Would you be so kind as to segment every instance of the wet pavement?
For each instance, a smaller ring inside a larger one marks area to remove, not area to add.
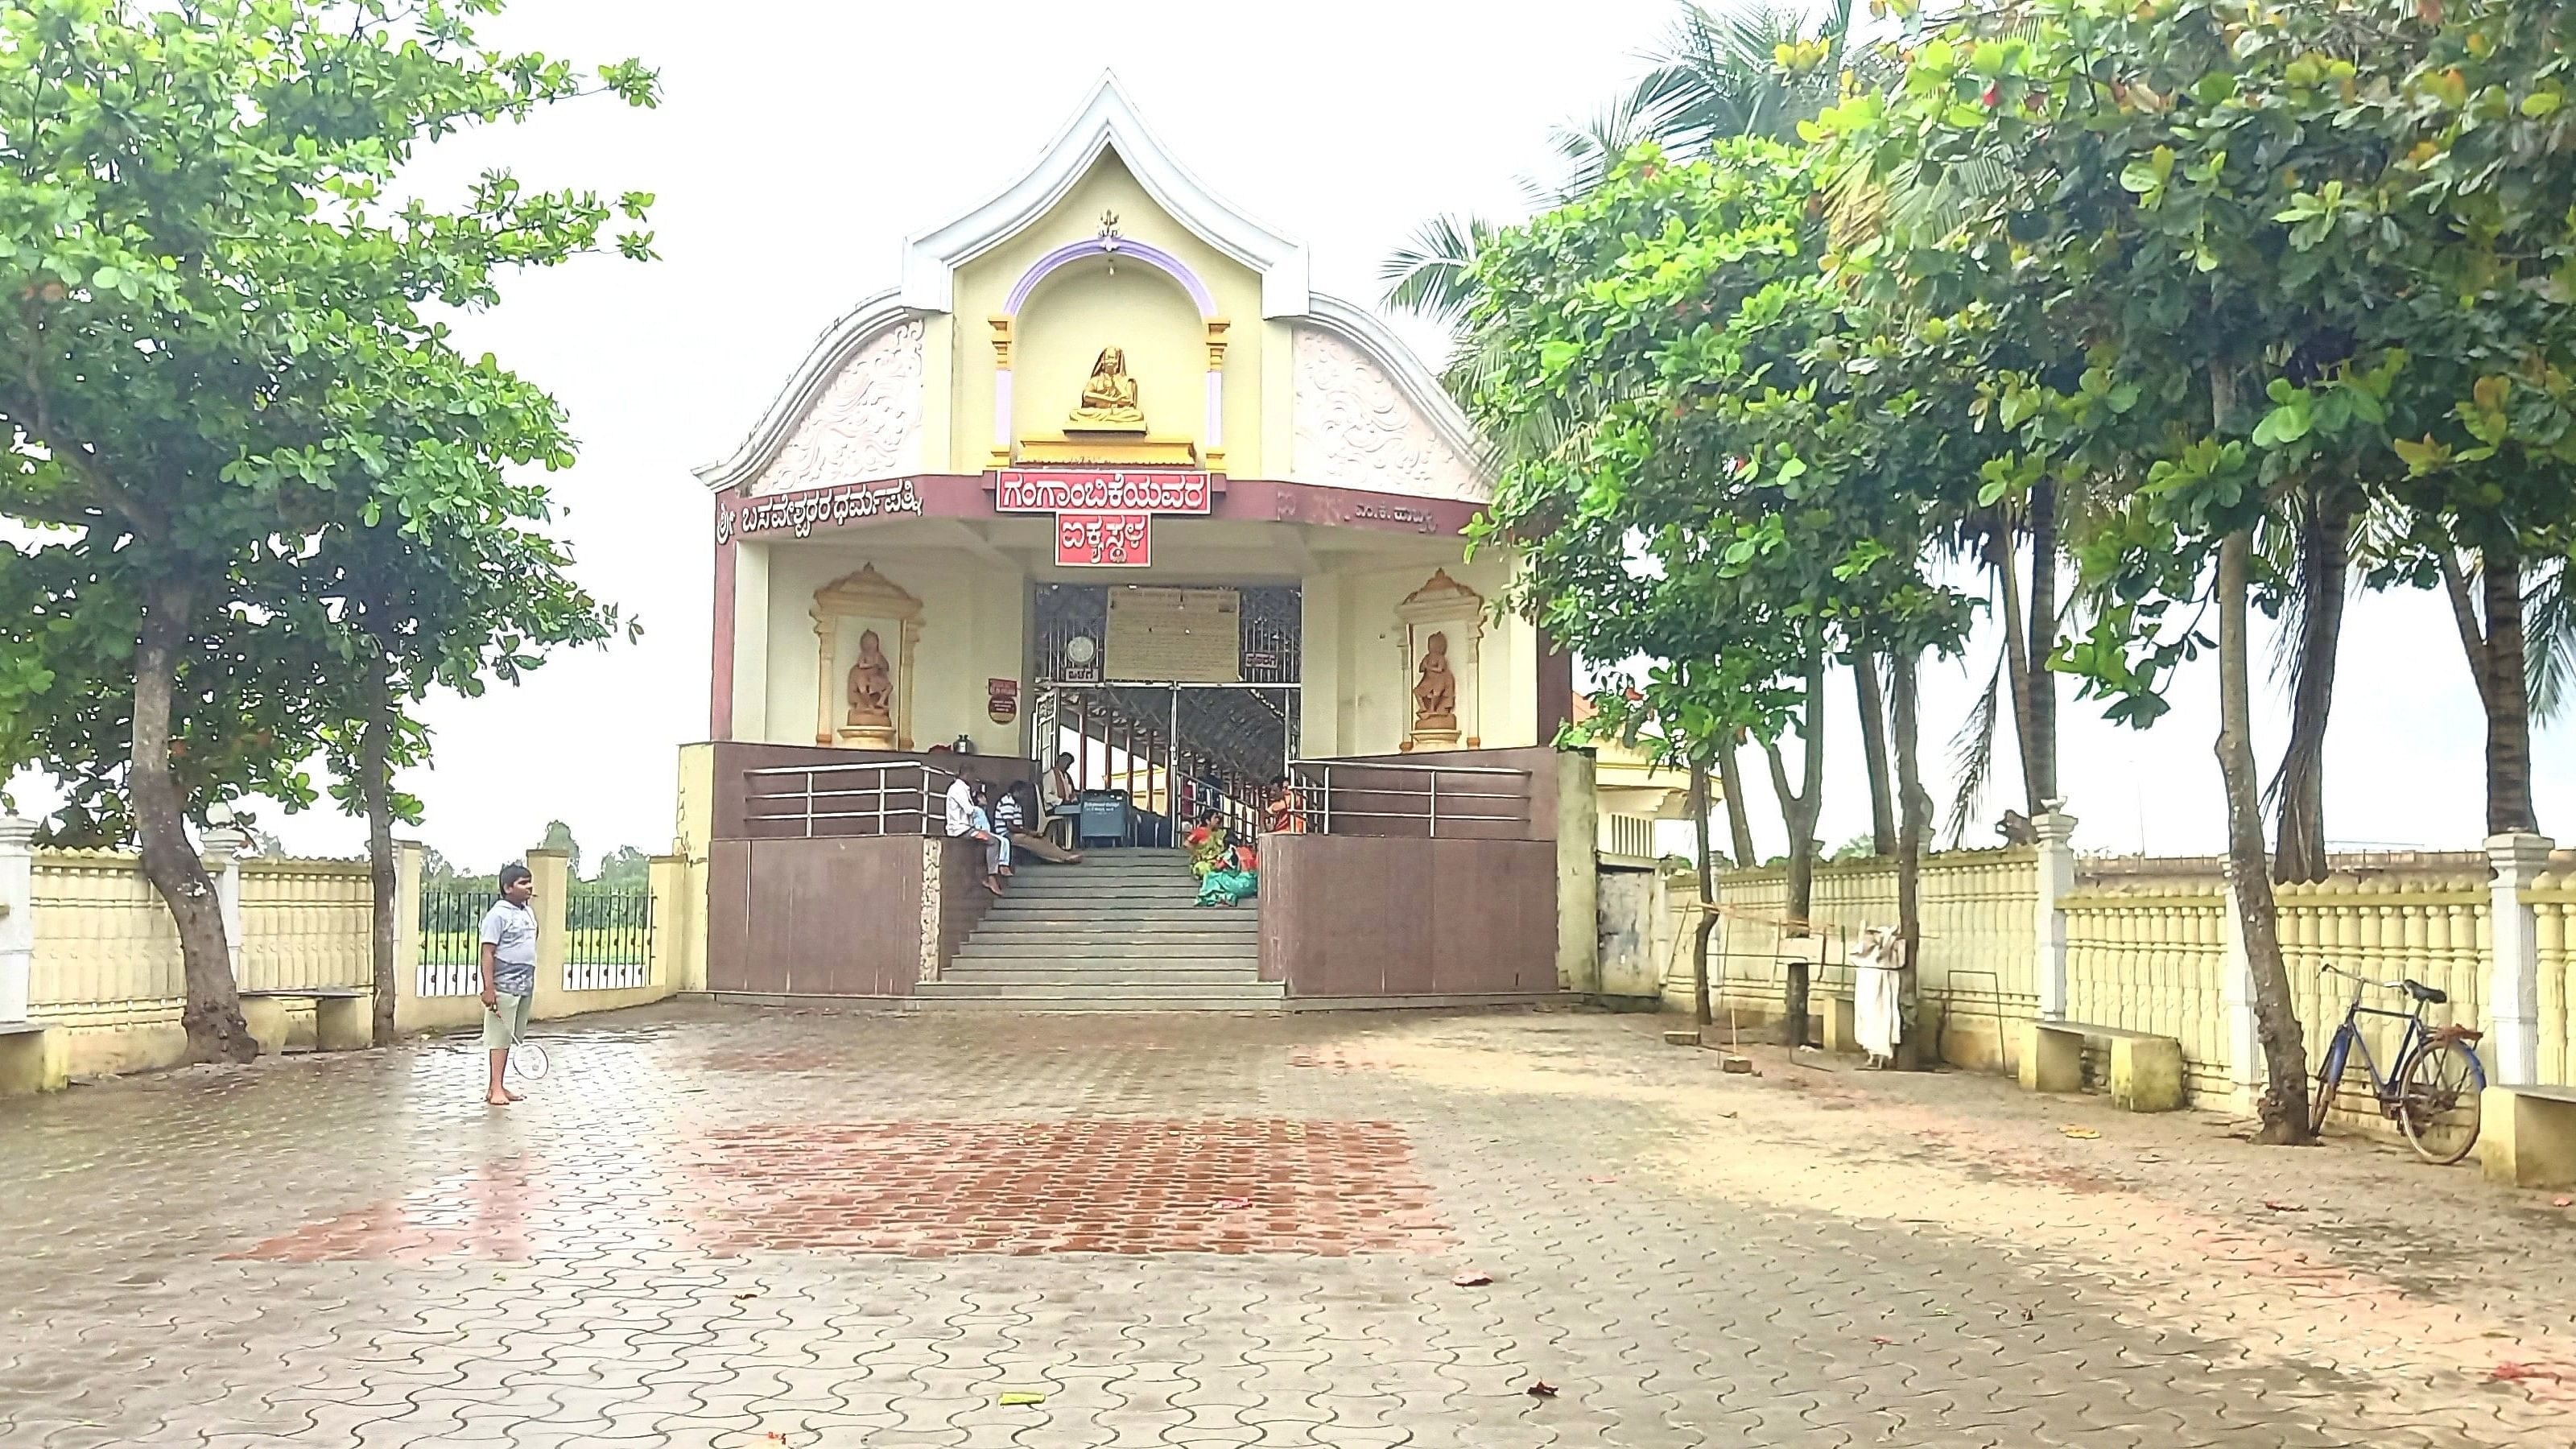
[[[507,1111],[479,1104],[480,1053],[466,1040],[123,1081],[1,1106],[0,1446],[37,1445],[1703,1445],[2576,1445],[2576,1211],[2355,1140],[2304,1150],[2255,1148],[2213,1114],[2139,1118],[1961,1073],[1898,1078],[1763,1050],[1760,1077],[1720,1075],[1714,1054],[1661,1045],[1658,1020],[1568,1012],[1442,1017],[923,1017],[666,1006],[552,1028],[554,1071]]]

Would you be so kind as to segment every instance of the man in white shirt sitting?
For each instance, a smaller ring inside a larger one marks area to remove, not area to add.
[[[951,838],[974,838],[984,844],[984,887],[992,893],[1000,896],[999,870],[1001,863],[1001,843],[990,828],[988,820],[978,819],[983,814],[977,803],[974,786],[962,775],[953,781],[945,795],[945,834]]]

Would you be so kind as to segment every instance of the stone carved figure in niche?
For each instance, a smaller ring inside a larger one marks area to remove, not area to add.
[[[1080,406],[1069,415],[1068,429],[1091,431],[1142,431],[1145,425],[1136,381],[1126,372],[1122,347],[1110,346],[1101,350],[1081,392]]]
[[[859,656],[848,677],[848,725],[857,728],[892,728],[893,679],[891,663],[883,653],[878,633],[870,630],[862,633],[859,643]]]
[[[1456,713],[1457,695],[1456,678],[1447,658],[1448,643],[1446,633],[1435,632],[1428,635],[1413,694],[1416,709],[1415,730],[1417,734],[1454,733],[1458,727]]]

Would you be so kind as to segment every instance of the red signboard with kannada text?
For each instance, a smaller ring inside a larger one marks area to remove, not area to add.
[[[1143,567],[1149,565],[1151,546],[1151,515],[1137,512],[1064,512],[1057,516],[1055,530],[1055,563],[1060,566],[1094,567]]]
[[[1204,515],[1211,511],[1211,475],[1203,472],[1161,472],[1113,469],[1005,470],[996,473],[995,506],[999,512],[1099,512]]]

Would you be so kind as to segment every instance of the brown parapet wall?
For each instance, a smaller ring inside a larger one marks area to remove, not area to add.
[[[1556,850],[1552,841],[1306,835],[1269,836],[1264,840],[1261,965],[1262,979],[1285,982],[1290,999],[1487,996],[1557,991]]]

